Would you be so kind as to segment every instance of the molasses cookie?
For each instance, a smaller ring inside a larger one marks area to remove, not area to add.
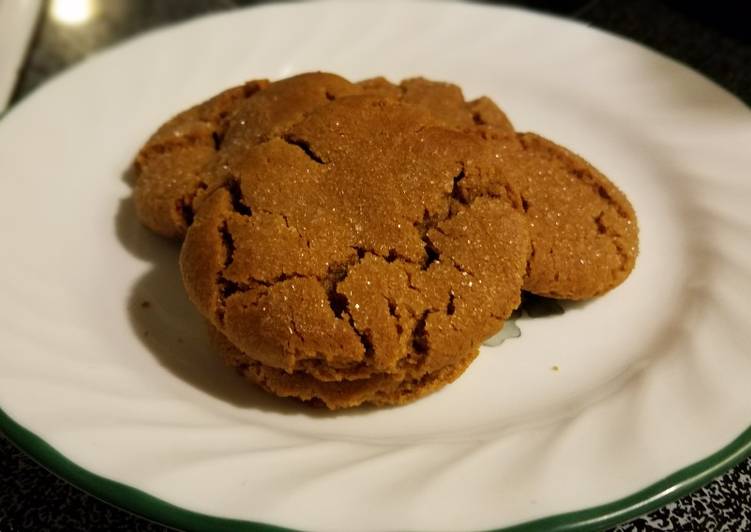
[[[535,133],[518,134],[520,149],[513,143],[503,145],[502,153],[507,171],[505,177],[522,198],[523,209],[528,220],[532,249],[524,285],[525,290],[543,296],[576,300],[590,298],[604,293],[623,282],[633,269],[638,251],[638,228],[634,209],[624,194],[605,176],[581,157]]]
[[[223,184],[208,194],[197,210],[181,251],[181,271],[190,299],[225,339],[230,360],[255,382],[280,395],[323,401],[329,408],[350,407],[361,403],[396,404],[411,400],[456,378],[476,355],[482,341],[499,330],[507,316],[518,306],[530,248],[528,225],[521,211],[521,199],[506,180],[497,161],[496,144],[446,125],[426,108],[386,97],[357,95],[336,97],[278,130],[272,138],[255,143],[236,143],[228,156],[230,172]]]

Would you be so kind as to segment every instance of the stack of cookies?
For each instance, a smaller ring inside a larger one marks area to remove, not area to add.
[[[635,212],[627,199],[608,179],[580,157],[537,134],[516,132],[504,113],[488,97],[466,102],[458,86],[416,78],[395,85],[382,78],[353,83],[333,74],[309,73],[274,82],[254,81],[230,89],[182,113],[161,126],[137,155],[134,197],[140,221],[160,235],[183,240],[180,263],[184,285],[192,302],[208,322],[213,338],[227,361],[252,382],[271,392],[338,409],[362,404],[391,405],[411,401],[457,379],[477,355],[482,341],[496,333],[519,304],[522,290],[547,297],[580,300],[600,295],[621,283],[633,268],[639,243]]]

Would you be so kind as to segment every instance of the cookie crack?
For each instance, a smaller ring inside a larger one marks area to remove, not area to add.
[[[268,280],[251,277],[249,287],[251,283],[252,284],[260,286],[271,287],[278,284],[294,279],[308,279],[313,278],[313,276],[296,272],[290,273],[283,273]]]
[[[516,195],[512,186],[508,183],[503,183],[503,194],[490,191],[477,194],[469,204],[469,205],[479,198],[489,198],[495,200],[506,200],[516,211],[524,210],[524,203]]]
[[[609,237],[611,238],[620,262],[620,266],[619,271],[626,271],[629,260],[629,255],[626,251],[621,241],[622,235],[616,231],[615,231],[604,222],[605,211],[602,211],[592,219],[597,229],[598,234]],[[617,277],[614,273],[613,278]]]
[[[464,164],[462,164],[460,171],[453,179],[452,189],[449,197],[453,200],[466,205],[467,203],[467,198],[461,189],[460,184],[464,179],[466,177]]]
[[[598,234],[604,235],[608,235],[608,229],[603,220],[604,215],[604,211],[601,211],[598,215],[593,218],[594,222],[596,226]]]
[[[612,207],[613,207],[620,217],[625,219],[630,220],[628,214],[620,203],[615,201],[604,186],[595,182],[591,178],[582,179],[592,187],[594,187],[599,196],[603,198]],[[578,179],[580,174],[585,173],[578,169],[574,172]]]
[[[222,269],[217,273],[216,284],[218,288],[218,300],[216,313],[217,321],[223,325],[226,305],[228,299],[238,293],[246,292],[258,287],[264,287],[268,288],[280,283],[293,279],[304,279],[312,277],[305,274],[295,272],[287,273],[285,272],[268,280],[251,277],[243,281],[239,281],[231,279],[226,276],[226,271],[233,264],[236,247],[226,219],[218,228],[224,251],[224,259]]]
[[[526,264],[525,278],[530,278],[532,273],[532,263],[535,256],[536,251],[534,241],[530,238],[530,253],[528,258]]]
[[[249,82],[244,83],[242,87],[243,99],[247,99],[251,97],[257,93],[265,89],[268,85],[268,80],[254,80]]]
[[[435,263],[440,262],[440,253],[437,248],[430,239],[427,234],[422,236],[426,257],[422,265],[421,266],[422,270],[427,270],[431,264]]]
[[[252,216],[252,211],[249,205],[246,204],[243,194],[240,180],[234,176],[230,176],[226,182],[226,188],[229,194],[233,210],[237,213],[244,216]]]
[[[424,296],[423,292],[420,287],[416,286],[414,282],[413,274],[414,273],[408,270],[403,270],[407,277],[407,287],[415,292],[421,296]],[[413,318],[416,318],[415,314],[407,307],[408,311],[409,311]]]
[[[252,284],[239,282],[231,280],[220,274],[218,278],[218,283],[220,294],[220,302],[224,305],[227,299],[236,294],[249,291],[253,288]]]
[[[217,309],[217,318],[219,323],[223,324],[224,313],[227,301],[234,296],[252,290],[260,288],[271,288],[277,285],[293,279],[304,279],[315,278],[308,275],[297,273],[284,273],[269,280],[265,280],[256,278],[250,278],[246,281],[238,281],[227,278],[223,271],[217,274],[216,282],[219,294]]]
[[[429,352],[430,346],[426,328],[427,319],[430,314],[434,312],[432,309],[428,309],[422,312],[415,325],[412,332],[412,340],[411,344],[414,353],[424,357]]]
[[[428,233],[432,230],[437,228],[438,224],[447,219],[448,214],[440,219],[431,216],[427,208],[424,208],[422,221],[414,222],[413,225],[417,231],[422,242],[425,256],[420,266],[423,271],[427,270],[432,263],[440,262],[441,255],[439,250],[431,240]]]
[[[453,268],[460,272],[463,276],[467,276],[477,279],[474,273],[455,260],[455,259],[451,258],[451,263]]]
[[[376,249],[360,245],[350,246],[350,248],[356,251],[358,259],[363,259],[367,253],[380,258],[389,263],[399,261],[410,264],[418,265],[423,263],[411,259],[410,257],[401,254],[394,248],[390,248],[387,254],[380,253]]]
[[[523,195],[520,195],[521,201],[521,207],[524,213],[528,213],[529,207],[529,202],[527,198]]]
[[[616,253],[618,254],[620,262],[620,267],[619,271],[623,272],[627,270],[627,266],[629,262],[629,255],[624,248],[623,244],[621,243],[619,239],[614,240],[614,245],[616,249]]]
[[[228,222],[224,220],[219,229],[221,239],[225,250],[224,269],[228,268],[232,263],[234,259],[235,246],[234,241],[228,226]]]
[[[365,357],[372,357],[375,351],[372,340],[372,332],[368,329],[361,331],[357,326],[349,308],[350,302],[346,295],[338,291],[338,287],[347,277],[351,268],[360,262],[365,255],[359,251],[359,248],[355,248],[358,252],[347,261],[330,264],[325,277],[318,279],[324,289],[331,309],[337,319],[344,320],[350,327],[354,333],[358,336],[363,347]]]
[[[455,303],[455,294],[453,289],[451,289],[449,293],[449,297],[448,302],[446,306],[446,314],[449,316],[455,315],[454,314],[456,310]]]
[[[355,265],[360,260],[355,256],[346,261],[332,263],[328,266],[326,274],[318,280],[325,292],[329,301],[329,305],[336,318],[341,319],[347,309],[348,301],[345,295],[338,292],[338,285],[345,280],[349,272],[349,268]]]
[[[470,207],[478,198],[488,198],[496,200],[501,200],[505,198],[514,209],[526,211],[528,207],[528,203],[516,193],[510,183],[506,182],[502,183],[503,189],[503,193],[492,191],[478,191],[470,192],[463,189],[462,184],[466,176],[466,162],[460,162],[461,167],[460,171],[453,179],[452,189],[449,195],[449,211],[445,219],[451,219],[456,213],[460,206]]]
[[[459,172],[454,176],[451,190],[447,195],[448,207],[444,215],[439,217],[431,216],[426,207],[423,213],[423,220],[413,223],[421,239],[425,253],[425,257],[421,265],[422,270],[426,270],[434,263],[441,261],[441,252],[431,239],[429,233],[434,230],[448,237],[446,233],[439,227],[442,223],[452,220],[463,209],[469,209],[478,198],[489,198],[499,200],[504,199],[503,195],[491,192],[480,193],[470,197],[462,189],[461,183],[466,178],[466,168],[465,163],[461,162]],[[520,208],[513,190],[509,184],[504,184],[505,199],[515,208]]]
[[[297,327],[297,325],[294,319],[290,318],[288,329],[290,333],[297,337],[299,339],[300,343],[304,345],[305,341],[304,337]]]
[[[401,321],[401,316],[398,311],[398,305],[396,301],[392,298],[388,297],[384,295],[383,296],[387,303],[389,314],[395,321],[395,329],[397,337],[401,338],[403,334],[404,330]]]
[[[328,297],[329,304],[336,318],[346,321],[354,333],[358,336],[363,347],[364,351],[366,357],[370,357],[374,354],[374,349],[371,336],[373,334],[368,330],[360,331],[356,325],[354,318],[349,309],[349,300],[346,295],[338,291],[338,287],[347,277],[350,268],[361,260],[355,255],[355,260],[333,264],[328,268],[327,275],[321,282]]]
[[[178,215],[186,227],[191,225],[195,216],[194,202],[199,190],[204,190],[208,187],[204,182],[200,182],[192,191],[187,193],[176,201],[176,208]]]
[[[479,126],[486,125],[487,125],[486,121],[482,119],[481,113],[478,111],[474,111],[471,116],[474,124]],[[466,104],[465,103],[465,107],[469,108],[470,107]]]
[[[213,143],[214,149],[215,151],[219,151],[221,148],[224,138],[225,134],[218,131],[214,131],[211,135]]]
[[[346,311],[342,314],[347,317],[347,321],[354,332],[359,338],[364,350],[364,356],[367,358],[372,358],[374,354],[374,347],[372,341],[372,332],[369,328],[362,331],[358,328],[353,317],[350,312]],[[348,307],[348,300],[347,302],[347,309]]]
[[[227,298],[239,291],[248,289],[248,287],[242,287],[236,282],[226,278],[224,274],[225,270],[232,264],[234,257],[235,245],[231,234],[229,230],[227,221],[224,221],[218,228],[221,243],[224,249],[224,256],[223,267],[217,274],[216,283],[218,290],[217,307],[215,313],[217,321],[223,325]]]
[[[290,133],[286,133],[281,137],[286,143],[297,147],[302,150],[309,159],[320,165],[325,165],[326,163],[312,148],[309,142]]]
[[[257,208],[256,212],[266,214],[272,216],[279,216],[282,220],[286,228],[295,231],[297,234],[299,239],[304,242],[307,248],[310,249],[311,245],[310,239],[306,238],[298,228],[297,226],[290,224],[288,215],[281,212],[277,212],[267,209],[261,208]]]
[[[289,229],[294,230],[297,234],[299,239],[304,242],[307,248],[310,249],[311,245],[310,239],[305,238],[300,230],[296,226],[292,226],[289,222],[288,215],[281,213],[280,215],[285,225]]]

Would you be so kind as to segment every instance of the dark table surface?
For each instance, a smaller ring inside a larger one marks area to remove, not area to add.
[[[741,3],[717,0],[694,7],[678,1],[559,0],[547,1],[510,2],[541,10],[557,13],[635,40],[691,66],[724,87],[747,103],[751,103],[751,32]],[[43,13],[13,99],[17,101],[53,75],[98,50],[149,29],[210,12],[232,9],[261,2],[235,0],[93,0],[98,9],[94,18],[80,26],[67,26],[55,20],[49,4]],[[110,506],[84,493],[41,468],[0,435],[0,532],[28,530],[91,531],[99,530],[153,532],[167,529]],[[664,530],[738,531],[751,530],[751,462],[749,458],[701,489],[649,514],[613,529],[621,532]]]

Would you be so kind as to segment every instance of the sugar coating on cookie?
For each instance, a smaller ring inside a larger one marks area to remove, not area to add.
[[[342,96],[360,94],[380,95],[424,106],[446,125],[459,128],[482,125],[513,133],[513,129],[505,115],[492,101],[484,97],[466,103],[459,86],[418,78],[406,80],[397,86],[380,77],[354,84],[336,74],[313,72],[294,76],[271,83],[264,80],[251,81],[242,86],[232,88],[178,115],[160,127],[139,152],[135,164],[136,179],[134,197],[138,218],[150,229],[164,236],[181,239],[193,219],[194,212],[207,193],[223,183],[227,175],[223,170],[226,159],[236,152],[279,135],[291,124],[316,108]]]
[[[528,220],[532,247],[524,287],[527,291],[548,297],[581,300],[603,294],[623,282],[633,269],[638,251],[638,227],[634,209],[624,194],[605,176],[581,157],[543,137],[533,133],[518,134],[518,143],[506,142],[499,151],[505,159],[506,178],[522,198],[523,209]]]
[[[240,103],[268,85],[265,80],[256,80],[226,90],[206,101],[179,114],[162,125],[138,153],[134,165],[136,180],[134,190],[134,199],[137,215],[143,224],[155,232],[171,238],[181,238],[192,219],[192,204],[197,193],[207,187],[206,169],[214,159],[220,138],[228,126],[229,117]]]
[[[404,102],[418,105],[427,109],[440,121],[447,126],[462,129],[470,129],[474,126],[490,126],[496,129],[497,133],[513,133],[514,129],[506,114],[489,98],[485,96],[467,102],[460,87],[451,83],[430,80],[420,77],[406,79],[397,85],[382,77],[377,77],[361,81],[357,84],[367,93],[384,96]]]
[[[179,115],[167,123],[150,139],[137,156],[134,198],[138,216],[147,227],[164,236],[182,239],[193,218],[194,212],[204,196],[223,183],[223,155],[231,154],[233,146],[240,144],[243,148],[266,140],[318,106],[329,102],[331,98],[362,91],[357,87],[338,75],[317,72],[302,74],[271,83],[254,81],[226,91]],[[181,140],[179,150],[173,149],[175,137]]]
[[[363,403],[395,404],[411,400],[456,378],[475,356],[481,341],[498,330],[517,304],[530,250],[527,223],[520,211],[521,200],[498,170],[496,144],[443,124],[426,109],[390,98],[356,95],[333,98],[261,144],[239,147],[226,160],[227,181],[204,199],[187,234],[181,253],[181,268],[186,289],[196,306],[237,352],[232,360],[253,380],[279,394],[323,401],[331,409]]]

